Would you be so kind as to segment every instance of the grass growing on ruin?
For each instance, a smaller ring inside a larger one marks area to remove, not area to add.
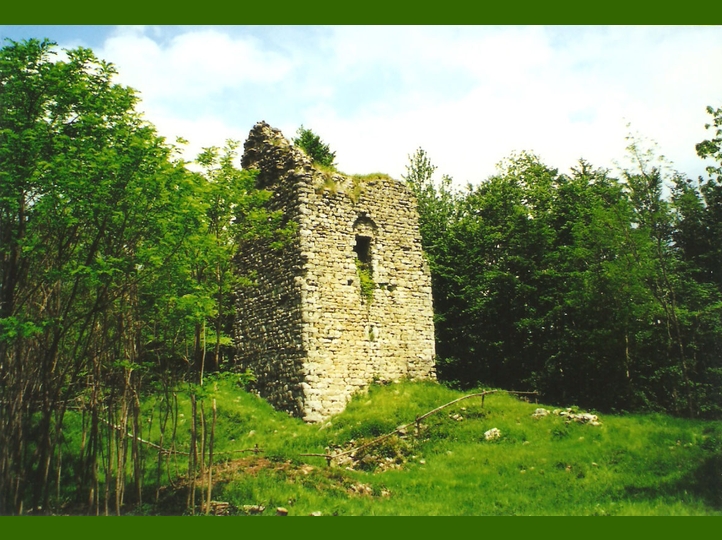
[[[361,174],[348,175],[339,171],[334,167],[324,166],[314,162],[313,167],[320,172],[322,181],[316,185],[316,193],[320,194],[327,191],[334,195],[338,193],[339,187],[337,179],[340,177],[350,180],[350,184],[344,181],[344,193],[354,204],[358,202],[363,192],[365,184],[373,180],[392,179],[389,175],[379,172],[361,175]]]
[[[391,180],[392,178],[388,174],[376,172],[377,173],[372,173],[363,175],[357,174],[351,176],[352,187],[350,191],[349,196],[353,203],[357,203],[363,192],[364,184],[372,180],[383,179]]]
[[[335,178],[339,173],[334,167],[325,166],[314,163],[313,167],[320,172],[322,181],[316,185],[316,193],[320,194],[327,191],[334,195],[338,192],[338,184]]]
[[[369,305],[373,302],[374,292],[376,285],[374,281],[370,266],[356,258],[356,267],[360,285],[361,296],[363,297],[366,304]]]
[[[228,503],[227,513],[273,515],[280,506],[294,515],[492,515],[722,515],[722,423],[676,419],[661,415],[600,416],[601,426],[566,421],[564,416],[552,414],[536,419],[533,414],[539,406],[502,393],[486,396],[483,408],[479,398],[465,400],[423,420],[418,438],[412,428],[360,453],[361,461],[330,466],[323,457],[302,456],[346,449],[392,431],[420,415],[465,394],[431,382],[375,385],[366,393],[355,396],[344,412],[321,424],[310,425],[271,408],[264,400],[239,388],[233,377],[208,378],[202,396],[208,414],[212,398],[217,401],[213,500]],[[188,483],[181,481],[172,489],[165,485],[161,504],[146,513],[184,513]],[[190,409],[187,394],[179,393],[178,449],[188,444]],[[173,465],[182,475],[187,469],[187,457],[180,456]],[[496,427],[500,432],[500,438],[486,441],[484,433]],[[149,473],[145,485],[152,491],[154,476]],[[247,452],[258,446],[260,453]]]
[[[394,179],[391,176],[385,173],[379,172],[375,172],[367,174],[355,174],[351,176],[352,179],[361,182],[365,182],[379,179],[392,180]]]

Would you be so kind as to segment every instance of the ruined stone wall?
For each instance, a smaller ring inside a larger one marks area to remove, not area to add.
[[[303,416],[304,398],[302,384],[305,378],[304,363],[307,355],[302,338],[302,305],[299,281],[303,273],[303,259],[298,236],[280,249],[271,247],[271,240],[261,239],[242,244],[236,259],[239,270],[245,275],[255,275],[253,286],[239,288],[236,297],[236,320],[234,335],[237,361],[245,368],[250,368],[257,379],[256,385],[262,396],[277,408],[298,416]],[[297,165],[308,160],[300,153],[296,153],[280,133],[265,125],[264,128],[252,131],[247,142],[242,163],[244,168],[258,169],[257,186],[273,192],[268,205],[270,211],[282,210],[287,220],[299,221],[302,193],[310,189],[310,162],[306,163],[309,173],[304,175],[302,169],[297,171]]]
[[[239,263],[243,270],[257,270],[259,287],[240,291],[238,303],[239,319],[236,335],[239,362],[253,369],[259,377],[259,391],[276,406],[302,416],[308,421],[318,421],[342,410],[352,394],[366,387],[373,379],[434,378],[434,343],[430,275],[421,250],[417,211],[413,196],[403,184],[382,175],[352,178],[313,169],[307,157],[289,144],[278,131],[259,123],[252,131],[245,148],[243,167],[260,169],[258,184],[274,191],[272,206],[283,209],[298,225],[297,237],[291,245],[279,252],[259,245],[257,252],[242,254]],[[363,290],[360,267],[370,273],[373,288]]]
[[[374,379],[396,380],[407,376],[417,378],[432,376],[434,349],[430,279],[421,250],[416,211],[405,187],[399,182],[384,177],[360,182],[356,203],[349,195],[354,189],[353,183],[338,178],[336,188],[323,190],[312,199],[314,210],[305,215],[304,229],[311,232],[303,237],[302,249],[309,262],[302,290],[304,310],[304,339],[308,353],[305,388],[307,418],[316,419],[342,411],[350,396]],[[355,248],[364,248],[368,237],[368,259],[375,288],[371,299],[362,292],[356,261],[359,255]]]

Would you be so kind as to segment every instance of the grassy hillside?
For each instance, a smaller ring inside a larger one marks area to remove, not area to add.
[[[537,418],[534,411],[543,406],[501,393],[486,396],[483,405],[480,398],[466,399],[423,420],[417,437],[413,424],[415,417],[464,395],[434,383],[405,383],[373,387],[365,394],[357,396],[343,413],[320,425],[309,425],[274,410],[261,399],[240,389],[232,380],[224,379],[206,383],[203,400],[207,420],[213,398],[218,403],[214,442],[213,501],[225,503],[212,505],[218,513],[275,515],[280,506],[291,515],[565,515],[722,515],[722,425],[718,422],[687,421],[660,415],[647,416],[599,417],[601,425],[581,424],[546,407],[550,414]],[[157,470],[150,465],[145,481],[145,505],[127,508],[130,513],[188,514],[188,456],[180,454],[162,461],[162,487],[155,504]],[[357,453],[357,459],[335,460],[330,467],[325,458],[300,454],[321,454],[356,447],[411,421],[411,427]],[[177,449],[188,448],[190,409],[188,398],[180,394]],[[151,422],[147,439],[153,439],[152,402],[145,402]],[[484,434],[495,427],[501,435],[488,441]],[[204,496],[197,490],[197,513]],[[147,460],[157,460],[157,454],[150,452]]]

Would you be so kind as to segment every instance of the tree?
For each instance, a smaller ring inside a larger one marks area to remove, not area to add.
[[[312,130],[304,128],[303,125],[297,130],[297,137],[292,140],[296,147],[300,148],[312,159],[313,163],[330,168],[335,169],[335,162],[336,153],[330,150],[329,146],[323,142],[319,136],[315,134]]]
[[[207,303],[208,311],[196,324],[195,337],[196,364],[200,371],[200,382],[206,366],[206,348],[201,342],[201,333],[206,334],[205,322],[210,323],[209,337],[202,340],[212,344],[212,353],[207,364],[210,370],[219,370],[222,360],[221,347],[232,357],[231,333],[235,311],[233,292],[239,287],[248,284],[247,277],[238,275],[232,260],[243,242],[260,237],[269,238],[273,247],[281,248],[292,232],[294,224],[282,224],[283,217],[281,212],[269,212],[265,205],[272,193],[255,188],[255,173],[236,168],[238,141],[228,140],[222,150],[216,147],[205,148],[195,161],[202,166],[201,181],[203,187],[201,195],[205,205],[204,226],[198,241],[193,243],[189,261],[192,275],[199,289],[200,297],[213,299]]]
[[[22,513],[27,509],[50,511],[57,497],[85,504],[90,512],[120,513],[127,502],[142,503],[147,453],[139,443],[148,410],[141,412],[141,397],[154,390],[160,412],[161,447],[166,432],[176,435],[177,409],[173,395],[179,384],[202,382],[204,368],[218,369],[228,345],[232,311],[232,289],[244,281],[233,270],[232,259],[242,240],[262,235],[281,246],[293,225],[280,226],[282,215],[267,212],[264,205],[270,194],[256,189],[254,175],[235,166],[237,143],[230,141],[222,151],[209,147],[198,158],[202,173],[188,171],[176,148],[165,143],[135,109],[138,99],[134,90],[114,83],[115,68],[82,48],[65,51],[66,60],[56,59],[55,43],[30,39],[21,43],[9,41],[0,51],[0,514]],[[78,442],[65,437],[66,414],[70,408],[81,435]],[[159,479],[162,454],[159,450],[157,474]],[[72,443],[70,459],[62,457]]]
[[[431,161],[426,151],[420,147],[412,154],[407,156],[406,174],[401,176],[416,198],[423,251],[428,260],[431,273],[437,353],[437,364],[440,377],[453,378],[448,372],[449,365],[455,365],[457,356],[457,343],[454,332],[461,316],[458,288],[456,246],[454,242],[453,231],[457,223],[460,199],[452,187],[452,180],[448,175],[443,175],[440,182],[434,182],[433,175],[437,168]]]
[[[695,182],[680,175],[674,179],[671,204],[674,220],[672,236],[680,273],[683,278],[679,282],[679,293],[684,308],[681,313],[685,329],[686,348],[692,361],[691,383],[697,404],[699,414],[709,416],[719,415],[722,410],[722,364],[720,352],[722,348],[722,108],[707,107],[707,111],[714,119],[704,127],[712,132],[712,137],[697,144],[696,149],[699,157],[715,160],[707,168],[708,178],[699,177]]]
[[[680,176],[651,165],[655,158],[634,145],[629,147],[636,163],[618,179],[582,160],[567,176],[544,165],[538,157],[527,153],[515,154],[501,164],[498,174],[453,196],[431,180],[435,169],[422,149],[409,158],[406,180],[418,198],[422,239],[432,271],[439,378],[469,388],[481,383],[516,389],[537,389],[548,401],[611,410],[663,410],[677,414],[713,416],[719,412],[720,297],[717,288],[696,278],[710,253],[706,232],[714,219],[706,217],[703,197]],[[682,185],[672,203],[661,197],[664,180]],[[680,249],[686,245],[696,260],[685,263]]]
[[[714,165],[707,166],[707,171],[710,177],[717,177],[718,181],[722,175],[722,107],[715,109],[709,105],[706,110],[713,118],[712,124],[706,124],[705,128],[713,131],[713,138],[704,140],[696,145],[697,154],[702,158],[712,158],[718,162]]]
[[[185,243],[198,224],[197,184],[165,143],[135,109],[138,98],[133,90],[114,83],[115,68],[83,48],[66,51],[67,60],[57,60],[54,42],[31,40],[19,43],[10,41],[0,51],[0,440],[0,513],[20,513],[27,507],[47,509],[53,480],[59,484],[64,415],[70,403],[83,409],[85,443],[78,456],[77,473],[81,487],[75,494],[99,509],[101,475],[119,513],[125,494],[127,460],[132,461],[133,491],[137,500],[141,492],[140,454],[135,441],[130,449],[125,432],[139,434],[139,397],[144,374],[149,370],[146,351],[153,321],[145,310],[158,298],[153,288],[169,276]],[[103,425],[119,427],[114,437]],[[117,460],[100,459],[113,453]]]
[[[406,166],[407,174],[401,176],[416,198],[419,215],[419,222],[424,250],[433,266],[437,260],[441,264],[442,246],[450,225],[454,222],[457,207],[456,203],[457,197],[452,188],[452,178],[446,175],[442,176],[441,181],[437,184],[432,177],[437,168],[432,164],[426,151],[419,147],[414,154],[408,156],[409,162]]]
[[[707,278],[713,282],[722,290],[722,107],[715,109],[708,106],[707,111],[713,118],[712,124],[706,124],[705,128],[713,131],[712,139],[707,139],[696,145],[697,154],[702,158],[712,159],[717,162],[707,167],[708,178],[699,178],[698,194],[701,204],[698,217],[699,226],[705,231],[704,238],[697,237],[697,241],[705,244],[697,254],[697,262],[700,268],[707,274]]]

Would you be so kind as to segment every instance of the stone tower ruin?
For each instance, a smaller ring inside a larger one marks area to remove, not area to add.
[[[280,131],[263,122],[254,125],[244,146],[243,168],[258,170],[257,186],[273,192],[268,208],[283,211],[285,218],[298,224],[293,239],[281,248],[273,248],[268,240],[255,240],[238,254],[239,271],[256,275],[254,286],[241,288],[237,295],[237,321],[235,326],[236,360],[240,366],[250,368],[257,377],[256,390],[276,407],[315,423],[343,410],[351,395],[375,380],[388,380],[434,378],[434,335],[430,272],[422,253],[415,198],[405,185],[384,175],[348,176],[315,168],[307,155],[287,141]]]

